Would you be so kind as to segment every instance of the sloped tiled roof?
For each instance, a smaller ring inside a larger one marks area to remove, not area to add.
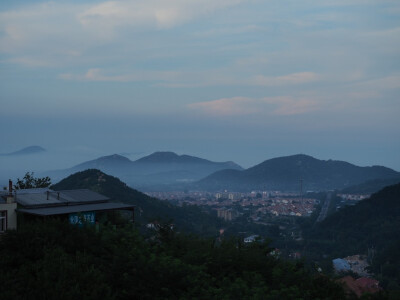
[[[109,200],[109,198],[105,196],[87,189],[86,189],[55,191],[46,188],[44,189],[37,189],[21,190],[17,190],[15,194],[17,203],[24,207],[40,207],[57,206],[69,204],[89,203],[100,202],[105,202]]]
[[[60,206],[52,207],[30,208],[25,208],[17,209],[18,212],[20,212],[39,216],[43,216],[60,215],[81,212],[95,211],[118,210],[131,209],[135,207],[132,205],[128,205],[120,203],[109,203],[97,203],[91,204]]]

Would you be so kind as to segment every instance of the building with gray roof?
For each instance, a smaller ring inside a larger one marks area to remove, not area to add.
[[[19,190],[12,191],[12,184],[9,190],[0,192],[0,231],[11,229],[16,229],[17,225],[16,221],[18,214],[28,215],[34,217],[40,217],[59,216],[69,218],[71,223],[82,223],[82,219],[90,223],[95,223],[96,219],[96,213],[119,210],[127,210],[132,212],[132,222],[134,213],[134,206],[128,204],[113,202],[108,197],[93,191],[86,189],[67,190],[55,191],[48,188],[43,188]]]

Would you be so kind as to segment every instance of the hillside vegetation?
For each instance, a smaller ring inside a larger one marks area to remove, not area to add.
[[[400,183],[400,177],[394,177],[394,178],[370,180],[363,183],[352,186],[351,186],[340,191],[341,193],[348,194],[370,194],[375,193],[388,186],[393,185]]]
[[[278,260],[268,254],[270,250],[267,244],[254,244],[246,247],[234,239],[217,243],[211,240],[174,234],[165,227],[160,229],[154,237],[146,240],[130,227],[114,230],[103,226],[98,233],[92,228],[81,228],[55,221],[41,221],[27,224],[16,231],[7,232],[0,240],[0,281],[1,299],[173,299],[344,299],[343,289],[324,276],[309,274],[300,263],[289,263]]]
[[[306,240],[305,249],[310,252],[317,253],[326,253],[332,255],[332,257],[343,257],[356,254],[369,254],[369,259],[372,264],[371,269],[385,288],[400,291],[400,257],[398,254],[400,250],[400,184],[396,184],[385,188],[377,193],[353,206],[348,206],[329,216],[322,222],[311,228],[305,229],[305,238]]]
[[[181,231],[195,233],[203,235],[216,236],[223,223],[216,217],[201,211],[197,206],[190,206],[178,207],[168,202],[151,197],[128,186],[117,178],[108,175],[96,169],[92,169],[76,173],[66,178],[60,182],[51,187],[55,190],[78,189],[89,189],[109,197],[112,201],[135,205],[135,223],[143,225],[155,221],[171,221]]]

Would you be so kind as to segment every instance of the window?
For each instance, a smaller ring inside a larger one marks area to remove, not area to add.
[[[5,232],[3,231],[7,230],[7,211],[0,211],[0,232]]]

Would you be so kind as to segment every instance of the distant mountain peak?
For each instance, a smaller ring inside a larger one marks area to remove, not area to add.
[[[129,159],[125,157],[118,154],[112,154],[114,155],[103,156],[96,159],[79,164],[72,168],[72,169],[76,170],[85,169],[97,169],[106,168],[107,171],[109,169],[107,168],[112,168],[119,167],[122,165],[128,165],[132,163],[133,162]]]
[[[295,154],[293,155],[292,155],[280,157],[275,158],[275,159],[294,160],[319,160],[309,155],[303,154]]]
[[[113,154],[111,155],[99,157],[99,158],[95,160],[102,161],[106,160],[113,161],[130,162],[132,161],[128,158],[124,156],[117,154]]]
[[[208,165],[208,166],[212,165],[219,166],[218,169],[224,168],[241,169],[243,168],[232,161],[226,162],[216,162],[194,156],[187,155],[185,154],[179,155],[173,152],[167,151],[159,151],[151,154],[145,157],[139,159],[134,162],[140,164],[144,163],[159,164],[177,164],[188,165],[192,164],[197,165]]]
[[[147,157],[160,158],[174,158],[179,157],[179,155],[171,151],[157,151]]]
[[[183,157],[183,155],[179,155],[173,152],[169,151],[158,151],[139,159],[135,162],[147,162],[158,163],[171,162],[175,162],[179,160],[179,159]]]
[[[35,146],[29,146],[14,152],[8,153],[2,155],[23,155],[34,154],[44,152],[46,151],[43,147],[34,145]]]

